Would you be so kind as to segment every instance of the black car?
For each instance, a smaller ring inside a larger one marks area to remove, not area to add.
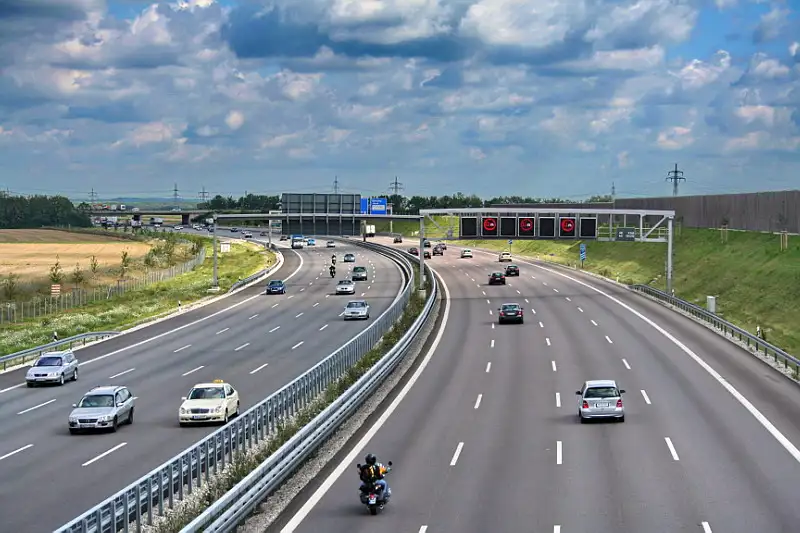
[[[508,265],[505,270],[505,274],[507,277],[512,276],[518,276],[520,275],[520,271],[518,266],[514,265]]]
[[[425,240],[423,243],[424,248],[430,248],[432,245],[430,241],[429,240]]]
[[[431,259],[431,252],[428,250],[424,250],[423,258],[426,259]]]
[[[501,272],[495,272],[489,275],[489,285],[497,284],[501,284],[505,285],[506,283],[505,275]]]
[[[269,294],[286,294],[286,288],[285,283],[281,280],[271,280],[268,285],[266,291]]]
[[[403,236],[395,236],[393,242],[396,243],[401,243],[403,242],[402,237]]]
[[[408,250],[408,253],[415,256],[419,256],[419,251],[417,248],[413,247]]]
[[[439,246],[435,246],[433,249],[433,255],[439,255],[443,256],[444,254],[444,249]]]
[[[507,303],[498,308],[499,314],[498,320],[500,325],[508,322],[524,323],[523,309],[519,304],[513,303]]]

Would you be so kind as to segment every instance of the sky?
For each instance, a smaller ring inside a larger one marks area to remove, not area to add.
[[[332,192],[335,178],[342,193],[386,194],[396,176],[406,195],[469,194],[577,198],[616,191],[617,197],[670,195],[672,190],[665,178],[676,162],[684,173],[681,194],[704,194],[800,188],[800,2],[793,0],[191,0],[155,3],[132,0],[0,0],[0,188],[25,194],[46,193],[151,196],[170,195],[175,183],[182,198],[197,197],[202,188],[212,194]]]

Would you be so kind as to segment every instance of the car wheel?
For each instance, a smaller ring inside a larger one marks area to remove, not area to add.
[[[79,371],[77,367],[74,371],[72,381],[77,381],[79,377]]]
[[[241,403],[237,402],[235,414],[234,416],[238,417],[240,414],[240,404]]]
[[[619,420],[620,423],[624,423],[625,421],[625,416],[623,415]]]
[[[63,372],[60,376],[59,381],[59,385],[63,386],[65,384],[65,380]]]
[[[112,423],[112,427],[111,428],[112,432],[116,432],[118,428],[118,418],[115,416]]]
[[[588,421],[579,413],[578,412],[578,417],[581,424],[584,424]]]
[[[520,324],[524,324],[524,319],[520,319]]]
[[[127,422],[128,425],[132,425],[134,421],[134,408],[131,408]]]
[[[71,435],[74,435],[78,434],[78,430],[74,428],[69,428],[69,431]]]
[[[181,422],[179,422],[179,426],[182,427],[187,427],[188,425],[188,424]]]
[[[27,387],[29,388],[33,388],[35,386],[34,383],[29,383],[31,382],[27,383]]]
[[[226,408],[225,415],[223,421],[223,425],[227,424],[229,421],[229,415],[227,410]]]

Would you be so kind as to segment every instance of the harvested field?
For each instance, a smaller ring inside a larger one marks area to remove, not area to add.
[[[56,261],[57,257],[66,276],[79,264],[81,269],[88,273],[90,269],[90,257],[95,256],[98,263],[98,274],[101,279],[108,269],[119,266],[122,252],[126,250],[132,260],[141,259],[152,247],[145,243],[111,238],[98,235],[75,233],[53,230],[0,230],[0,276],[5,276],[12,273],[18,276],[20,282],[27,283],[46,282],[51,268]]]

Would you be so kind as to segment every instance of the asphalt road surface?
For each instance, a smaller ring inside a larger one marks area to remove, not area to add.
[[[182,398],[194,384],[223,378],[240,391],[243,412],[343,345],[365,327],[365,322],[344,322],[340,315],[349,296],[334,296],[335,280],[330,278],[326,265],[333,250],[320,247],[297,251],[283,250],[286,264],[272,278],[287,279],[287,295],[262,295],[266,282],[216,304],[75,353],[82,362],[79,381],[60,387],[27,388],[18,386],[24,379],[23,370],[1,376],[0,413],[3,429],[0,439],[0,530],[11,532],[48,532],[85,511],[191,445],[217,427],[178,427],[177,412]],[[67,414],[85,391],[96,385],[125,384],[137,398],[135,423],[110,434],[70,435],[67,428]],[[402,286],[400,268],[387,257],[346,244],[337,245],[339,280],[355,265],[367,265],[370,279],[359,283],[356,298],[363,296],[372,306],[375,318],[395,300]],[[340,263],[345,252],[356,252],[357,263]],[[175,329],[213,314],[217,315],[179,330]],[[239,302],[245,302],[225,313],[220,310]],[[161,333],[165,335],[150,342],[145,340]]]
[[[443,276],[452,298],[445,332],[430,361],[394,411],[362,450],[342,464],[345,473],[321,479],[308,494],[277,522],[271,531],[306,533],[350,533],[382,531],[420,533],[672,533],[790,533],[799,531],[800,454],[792,443],[800,443],[800,394],[794,385],[752,357],[694,322],[611,284],[563,270],[520,263],[521,277],[509,279],[506,286],[487,286],[488,273],[501,269],[496,256],[477,252],[474,259],[458,259],[459,249],[451,245],[444,258],[436,257],[429,262]],[[626,422],[577,423],[577,390],[589,379],[616,379],[625,394]],[[389,477],[394,499],[379,516],[373,518],[358,500],[356,465],[368,451],[395,465]],[[525,309],[524,325],[497,325],[497,307],[506,302],[519,302]]]

